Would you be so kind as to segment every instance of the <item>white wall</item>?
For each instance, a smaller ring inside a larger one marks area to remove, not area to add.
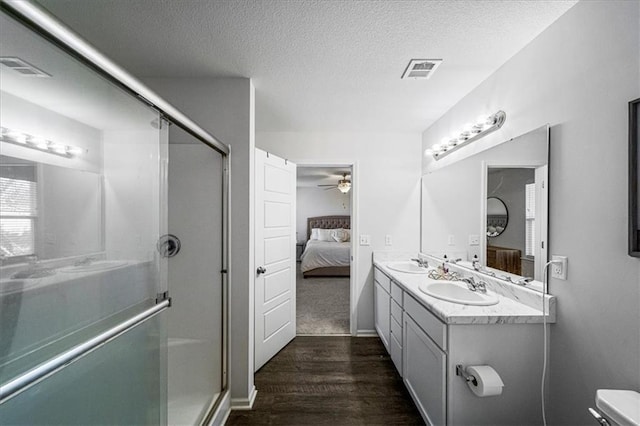
[[[351,215],[350,201],[351,192],[345,194],[335,188],[327,190],[316,187],[297,187],[296,192],[296,201],[297,205],[296,224],[297,241],[302,242],[306,241],[307,231],[307,218],[312,217],[331,215]]]
[[[249,79],[241,78],[145,78],[144,82],[193,120],[224,143],[231,146],[230,236],[231,240],[229,285],[230,289],[230,336],[229,381],[232,398],[235,404],[247,403],[253,391],[253,321],[253,301],[254,255],[253,227],[254,181],[253,173],[254,151],[254,87]]]
[[[550,180],[550,253],[569,256],[568,281],[550,280],[550,290],[558,299],[557,323],[551,327],[549,420],[551,424],[592,424],[587,408],[594,405],[595,390],[601,388],[640,389],[640,260],[627,256],[627,106],[629,101],[640,97],[640,3],[636,1],[583,1],[576,5],[423,133],[423,147],[434,144],[480,113],[501,110],[507,111],[507,120],[502,130],[486,137],[495,140],[511,138],[546,123],[551,123]]]
[[[92,254],[103,251],[103,203],[102,174],[42,164],[41,173],[42,180],[40,186],[42,193],[40,197],[41,203],[38,207],[39,213],[38,241],[41,245],[36,252],[40,260]]]
[[[357,162],[352,178],[356,196],[351,206],[358,217],[352,217],[352,228],[357,220],[357,233],[371,235],[371,246],[358,246],[358,274],[355,279],[358,315],[356,322],[358,331],[367,332],[374,330],[373,306],[373,289],[372,252],[386,250],[418,251],[420,234],[420,166],[421,158],[420,135],[416,133],[317,133],[261,132],[256,134],[256,146],[301,165],[308,164],[346,165]],[[385,246],[385,234],[392,235],[393,246]]]

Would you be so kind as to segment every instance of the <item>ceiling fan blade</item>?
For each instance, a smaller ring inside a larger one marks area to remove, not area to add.
[[[335,184],[324,184],[320,185],[316,185],[319,187],[324,187],[328,186],[337,187],[337,185]]]

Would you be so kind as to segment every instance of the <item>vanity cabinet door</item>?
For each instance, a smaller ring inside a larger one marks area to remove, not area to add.
[[[404,372],[403,379],[422,416],[428,425],[446,425],[446,355],[412,319],[409,315],[404,315],[403,368]]]
[[[376,330],[388,352],[390,352],[389,342],[390,334],[390,306],[391,300],[390,295],[378,282],[374,282],[374,295],[375,317],[375,324]]]

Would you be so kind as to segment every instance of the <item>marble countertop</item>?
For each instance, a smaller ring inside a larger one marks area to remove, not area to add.
[[[386,265],[394,261],[403,260],[409,260],[411,256],[386,253],[379,255],[374,254],[374,266],[378,268],[391,278],[415,299],[445,323],[450,324],[508,324],[543,323],[542,304],[544,299],[547,321],[549,323],[555,323],[555,297],[537,292],[510,284],[502,284],[482,276],[482,280],[487,282],[488,292],[495,294],[498,298],[498,304],[489,306],[473,306],[454,303],[429,296],[418,289],[419,285],[428,282],[435,282],[424,274],[415,274],[399,272],[389,269]],[[463,276],[475,275],[469,272],[464,271]]]

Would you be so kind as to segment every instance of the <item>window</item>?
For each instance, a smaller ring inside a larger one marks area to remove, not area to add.
[[[28,163],[6,164],[0,164],[0,257],[5,259],[21,257],[35,254],[35,224],[37,216],[37,197],[36,166]]]
[[[525,240],[525,255],[530,256],[534,256],[535,238],[535,213],[536,209],[535,204],[535,183],[525,184],[525,233],[526,231]]]

